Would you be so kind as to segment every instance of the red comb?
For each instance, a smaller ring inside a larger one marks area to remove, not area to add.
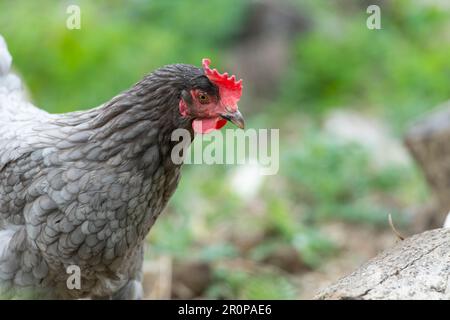
[[[209,80],[213,82],[220,87],[223,87],[229,90],[237,91],[234,93],[239,100],[242,90],[242,79],[236,81],[236,77],[233,75],[228,78],[228,73],[221,74],[215,69],[210,69],[209,65],[211,61],[207,58],[202,59],[202,64],[205,74]]]

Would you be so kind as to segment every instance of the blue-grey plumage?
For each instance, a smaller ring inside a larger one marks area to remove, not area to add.
[[[131,88],[98,107],[90,110],[63,114],[50,114],[30,104],[19,78],[10,71],[11,58],[4,41],[0,35],[0,296],[22,294],[43,298],[140,298],[142,294],[141,282],[142,278],[143,240],[176,188],[180,177],[180,165],[171,161],[170,154],[176,142],[171,139],[172,132],[180,127],[189,131],[193,139],[193,131],[202,121],[217,129],[223,126],[223,117],[244,126],[239,112],[232,116],[229,110],[238,108],[221,103],[221,93],[230,95],[225,101],[237,102],[241,87],[240,82],[231,90],[227,81],[235,81],[234,77],[227,80],[216,72],[183,64],[168,65],[149,74]],[[77,265],[81,271],[81,289],[70,289],[67,285],[67,267]]]

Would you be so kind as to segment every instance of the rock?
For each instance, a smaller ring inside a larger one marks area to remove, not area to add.
[[[446,215],[450,210],[450,165],[449,167],[450,160],[450,101],[440,106],[434,111],[412,125],[405,136],[405,143],[408,148],[424,173],[428,183],[436,199],[438,211],[435,215],[423,215],[430,220],[428,224],[434,227],[441,227],[445,220]]]
[[[450,229],[436,229],[416,235],[398,243],[392,248],[387,250],[363,265],[354,272],[321,291],[314,299],[382,299],[450,299],[450,280],[448,276],[450,271]]]
[[[389,129],[376,119],[370,118],[352,111],[340,110],[335,110],[328,115],[324,122],[324,129],[332,138],[345,143],[356,143],[362,146],[368,151],[376,166],[383,167],[394,165],[403,166],[410,163],[410,158],[402,144],[390,134]]]
[[[435,199],[431,199],[433,200],[426,203],[409,208],[404,212],[407,214],[409,223],[409,232],[414,233],[418,233],[438,227],[443,227],[442,217],[442,213],[438,201],[435,201]]]

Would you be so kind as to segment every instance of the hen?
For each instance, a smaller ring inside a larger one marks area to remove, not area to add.
[[[203,59],[203,69],[182,63],[165,66],[149,74],[131,88],[98,107],[87,111],[58,114],[50,114],[35,107],[27,101],[20,79],[10,72],[11,59],[4,41],[0,35],[0,297],[8,297],[16,295],[44,298],[98,298],[133,299],[142,297],[142,278],[143,240],[175,190],[180,177],[180,165],[171,160],[171,151],[177,142],[171,139],[172,132],[178,128],[188,130],[193,138],[194,132],[205,133],[221,128],[228,120],[243,128],[243,119],[237,108],[242,88],[241,82],[209,68],[209,59]],[[81,275],[81,288],[70,289],[67,284],[68,270],[72,266],[78,267]]]

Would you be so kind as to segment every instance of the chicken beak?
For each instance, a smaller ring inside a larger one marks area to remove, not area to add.
[[[233,112],[228,112],[220,115],[222,118],[236,125],[238,128],[243,129],[245,128],[245,122],[243,117],[241,113],[237,110]]]

